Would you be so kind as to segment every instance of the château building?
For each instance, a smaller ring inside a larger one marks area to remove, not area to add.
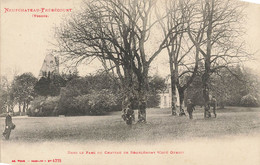
[[[55,57],[55,56],[51,54],[48,54],[46,55],[44,60],[40,71],[39,74],[38,78],[52,76],[58,74],[59,74],[59,61],[58,57]]]
[[[160,108],[171,108],[172,104],[171,105],[172,96],[171,85],[171,81],[170,76],[167,76],[165,81],[166,81],[167,88],[161,93],[159,94],[160,96],[160,105],[159,103]],[[176,100],[177,98],[176,106],[180,106],[179,95],[177,88],[176,89]]]

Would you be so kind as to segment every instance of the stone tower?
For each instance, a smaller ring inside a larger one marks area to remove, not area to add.
[[[55,75],[59,74],[59,61],[58,57],[55,57],[55,56],[51,54],[47,54],[45,57],[45,58],[40,71],[38,79],[39,78],[44,77],[49,77],[47,76],[53,77],[51,76]]]

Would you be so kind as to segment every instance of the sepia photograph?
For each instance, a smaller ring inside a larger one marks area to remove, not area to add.
[[[0,165],[119,165],[123,164],[150,165],[260,165],[260,15],[260,1],[246,0],[54,0],[1,0],[0,71],[0,126],[2,133],[0,144]]]

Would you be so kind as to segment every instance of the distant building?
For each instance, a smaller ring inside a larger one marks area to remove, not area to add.
[[[55,56],[51,54],[47,54],[45,57],[44,61],[41,68],[38,78],[51,76],[59,74],[59,61],[58,57],[55,57]]]
[[[160,96],[160,105],[159,103],[160,108],[171,108],[172,104],[171,105],[172,96],[171,85],[171,81],[170,76],[167,76],[166,81],[167,86],[166,90],[159,94]],[[180,106],[179,95],[177,88],[176,89],[176,100],[177,98],[176,106]]]

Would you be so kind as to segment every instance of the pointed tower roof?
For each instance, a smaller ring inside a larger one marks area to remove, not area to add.
[[[57,74],[59,74],[59,62],[58,57],[55,57],[55,56],[51,54],[48,54],[46,55],[41,68],[38,78],[45,77],[49,76],[48,75],[48,74],[52,75]]]

